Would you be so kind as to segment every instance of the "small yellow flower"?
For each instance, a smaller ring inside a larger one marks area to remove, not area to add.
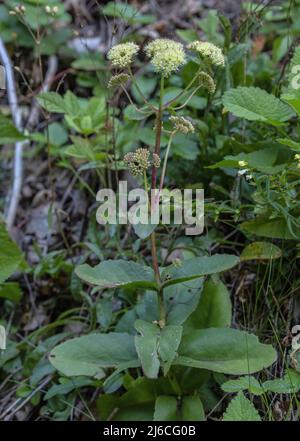
[[[134,55],[139,51],[139,48],[135,43],[131,42],[127,42],[129,43],[125,43],[119,44],[111,48],[108,53],[108,58],[111,62],[113,67],[123,68],[128,66],[132,63]]]

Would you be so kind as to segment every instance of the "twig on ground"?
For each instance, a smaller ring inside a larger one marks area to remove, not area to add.
[[[22,164],[23,147],[27,141],[23,141],[15,143],[14,164],[13,183],[10,200],[9,201],[6,216],[7,229],[10,231],[14,224],[17,210],[20,198],[23,175],[23,162]],[[5,46],[1,38],[0,39],[0,59],[5,69],[8,99],[14,124],[21,133],[23,129],[21,111],[18,105],[13,67]],[[57,58],[53,55],[49,60],[48,70],[43,84],[41,90],[45,92],[49,89],[53,77],[57,69]],[[35,103],[30,113],[28,121],[28,126],[31,127],[37,122],[39,110],[37,104]]]
[[[40,89],[40,93],[45,92],[47,92],[50,88],[57,71],[58,63],[57,56],[53,55],[49,57],[48,64],[47,73],[46,71],[45,79]],[[40,110],[40,107],[37,101],[34,101],[33,105],[31,109],[29,117],[27,123],[27,128],[30,129],[34,127],[38,122]]]
[[[10,59],[5,46],[0,36],[0,58],[3,64],[5,70],[8,99],[15,127],[20,131],[22,131],[22,117],[21,112],[18,106],[15,85],[14,73]],[[9,231],[13,227],[20,196],[22,181],[22,152],[25,141],[15,143],[14,166],[14,173],[12,193],[9,203],[6,218],[6,222]]]

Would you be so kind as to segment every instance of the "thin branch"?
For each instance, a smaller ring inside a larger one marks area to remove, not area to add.
[[[15,84],[14,74],[11,61],[1,37],[0,38],[0,58],[5,69],[8,99],[15,127],[20,131],[22,131],[22,119],[21,112],[18,106]],[[6,218],[7,226],[9,231],[13,227],[20,196],[22,181],[22,176],[23,172],[22,165],[22,152],[25,141],[15,143],[14,166],[14,177],[13,182],[12,195],[10,200]]]
[[[27,141],[22,141],[15,144],[14,162],[13,183],[10,200],[8,206],[6,217],[6,221],[8,230],[11,230],[14,224],[17,210],[20,198],[23,176],[23,163],[22,159],[24,146]],[[0,38],[0,59],[5,69],[7,89],[8,99],[14,124],[21,133],[23,129],[21,111],[18,105],[13,68],[11,61],[1,37]],[[43,91],[47,91],[51,83],[51,79],[55,73],[57,66],[57,62],[56,57],[50,57],[48,71],[44,82],[42,88]],[[38,108],[34,106],[32,109],[28,122],[30,126],[35,122],[38,117]]]
[[[57,56],[53,55],[49,57],[48,64],[47,73],[46,71],[45,79],[40,89],[39,93],[46,92],[50,89],[52,82],[54,81],[57,70],[58,65]],[[39,105],[37,101],[34,101],[30,113],[27,123],[27,128],[30,129],[34,127],[38,123],[39,115],[41,107]]]

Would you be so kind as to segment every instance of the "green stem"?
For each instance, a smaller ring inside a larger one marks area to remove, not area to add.
[[[162,125],[163,102],[164,90],[164,77],[161,75],[160,86],[159,106],[156,113],[156,135],[155,148],[155,152],[159,157],[160,153],[161,135],[162,129],[161,125]],[[157,255],[156,242],[156,236],[154,230],[151,235],[151,251],[153,267],[158,285],[160,285],[161,281],[158,263]],[[152,173],[151,188],[154,189],[156,188],[157,173],[157,169],[153,164],[152,169]],[[163,318],[165,315],[163,307],[163,299],[160,303],[161,318]]]
[[[142,114],[147,115],[148,113],[149,112],[145,112],[138,108],[133,101],[126,89],[122,84],[121,87],[121,88],[127,97],[131,105],[134,107],[136,111]]]
[[[193,78],[190,82],[185,88],[185,89],[180,92],[176,97],[172,99],[164,105],[164,109],[168,108],[172,103],[178,101],[191,87],[197,79],[199,74],[201,70],[201,67],[200,67]]]
[[[161,191],[163,187],[167,164],[170,148],[172,143],[173,137],[176,134],[173,131],[169,139],[165,155],[163,165],[160,182],[159,191]]]
[[[163,293],[163,289],[160,289],[159,293],[158,294],[159,315],[159,325],[162,329],[165,326],[166,322],[166,313],[164,304]]]
[[[145,170],[143,175],[144,181],[144,187],[147,194],[148,194],[149,189],[148,188],[147,175]]]
[[[148,101],[144,95],[138,84],[138,83],[134,76],[130,67],[128,67],[129,74],[132,82],[135,86],[139,94],[146,105],[156,112],[158,109],[150,103]]]
[[[174,110],[180,110],[185,107],[192,98],[202,86],[201,84],[200,86],[196,87],[189,97],[187,99],[183,104],[179,106],[174,108]]]

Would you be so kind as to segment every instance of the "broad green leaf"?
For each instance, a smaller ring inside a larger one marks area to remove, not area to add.
[[[157,325],[138,319],[135,323],[135,327],[139,334],[140,335],[135,336],[135,344],[138,355],[141,362],[144,373],[148,378],[157,378],[160,366],[161,364],[165,375],[167,374],[171,366],[172,362],[177,355],[177,350],[181,341],[182,327],[177,325],[165,326],[161,329]]]
[[[192,367],[211,370],[217,372],[236,375],[249,374],[260,370],[271,365],[276,359],[276,353],[272,346],[260,343],[255,335],[250,334],[230,328],[208,328],[210,329],[195,330],[183,337],[178,351],[179,357],[174,360],[173,364],[177,364]]]
[[[261,421],[258,411],[254,407],[253,403],[244,396],[243,392],[239,392],[237,396],[231,401],[225,412],[223,416],[223,421]]]
[[[177,351],[181,340],[182,332],[182,327],[177,325],[169,325],[171,326],[166,326],[162,328],[158,344],[158,353],[162,363],[163,367],[164,375],[167,374],[171,366],[172,362],[177,354]]]
[[[279,258],[283,255],[279,247],[271,243],[265,242],[253,242],[245,247],[240,257],[241,261],[256,260],[270,260]]]
[[[193,330],[208,328],[229,327],[231,323],[231,319],[232,313],[231,314],[232,307],[229,293],[225,285],[221,281],[216,278],[213,278],[205,282],[201,296],[197,307],[184,324],[184,333],[194,332]]]
[[[203,287],[203,279],[200,278],[186,282],[173,285],[166,287],[163,292],[164,297],[164,301],[168,325],[179,325],[185,322],[185,321],[196,308],[199,302],[200,297]]]
[[[156,399],[155,406],[154,416],[153,420],[156,421],[177,421],[177,401],[175,397],[171,396],[160,396]]]
[[[283,378],[281,379],[270,380],[263,383],[262,386],[265,391],[270,391],[276,393],[287,393],[291,394],[296,393],[300,390],[300,374],[292,369],[287,369],[285,374]]]
[[[193,396],[187,396],[183,397],[182,401],[181,414],[181,420],[184,421],[205,421],[205,414],[204,410],[203,405],[199,397],[200,396],[195,395]]]
[[[262,89],[255,87],[241,87],[240,87],[226,91],[223,97],[223,104],[225,108],[236,116],[252,121],[261,121],[270,124],[279,125],[291,118],[294,114],[289,106],[288,106],[279,99]]]
[[[78,378],[73,378],[64,382],[61,384],[55,384],[50,387],[45,396],[45,400],[48,400],[53,397],[59,395],[65,395],[76,389],[93,384],[93,380],[89,378],[83,377],[76,377]]]
[[[220,254],[215,254],[217,255],[198,257],[186,260],[185,260],[178,265],[172,265],[164,269],[162,273],[162,278],[164,282],[164,287],[183,282],[199,278],[208,275],[222,272],[232,268],[239,263],[239,259],[236,255]]]
[[[198,35],[196,30],[194,29],[186,29],[182,30],[176,30],[176,33],[184,42],[189,43],[193,41],[198,39]]]
[[[211,376],[211,371],[203,369],[191,368],[187,368],[184,366],[182,366],[179,371],[180,373],[178,381],[180,386],[185,393],[189,393],[193,394],[196,390],[200,390],[200,388],[206,384],[207,386]]]
[[[278,147],[270,147],[258,150],[249,153],[240,153],[234,156],[231,155],[227,156],[222,160],[211,166],[207,167],[211,169],[222,168],[240,168],[239,161],[243,161],[247,162],[248,166],[247,167],[253,168],[263,172],[273,174],[274,170],[274,165],[277,159],[279,152]]]
[[[96,301],[96,313],[97,321],[104,331],[106,331],[109,327],[113,318],[112,302],[111,298],[103,297]]]
[[[83,53],[71,63],[71,67],[75,69],[87,71],[94,71],[101,70],[104,68],[105,64],[104,57],[101,57],[101,53],[100,55],[99,52],[94,53],[90,52],[86,53]]]
[[[259,236],[276,239],[282,239],[286,240],[291,239],[295,239],[296,237],[292,235],[287,225],[285,220],[280,218],[274,219],[270,219],[263,217],[258,217],[253,220],[243,222],[240,226],[241,229],[247,233],[250,233],[254,235]],[[300,229],[294,231],[294,233],[300,238]]]
[[[264,393],[264,389],[260,384],[256,378],[252,376],[246,376],[235,379],[229,380],[222,384],[222,386],[221,386],[223,390],[224,391],[228,393],[232,393],[241,391],[246,390],[253,394],[258,396],[263,394]]]
[[[155,229],[157,226],[157,224],[143,224],[139,223],[134,225],[133,224],[133,228],[135,233],[139,238],[144,239],[148,238]]]
[[[118,368],[136,367],[140,365],[134,345],[134,338],[128,334],[124,333],[95,334],[97,333],[72,339],[57,346],[51,351],[49,359],[53,366],[62,373],[67,376],[78,376],[82,375],[100,378],[104,377],[103,368],[107,368],[111,367]]]
[[[39,94],[37,98],[38,101],[41,106],[46,110],[50,112],[61,113],[67,113],[68,109],[63,97],[59,94],[55,92],[44,92],[40,94]]]
[[[87,264],[81,265],[76,268],[75,272],[77,276],[86,282],[97,286],[101,288],[134,287],[139,287],[143,288],[156,289],[156,283],[155,283],[153,270],[149,267],[143,266],[131,261],[119,260],[108,260],[102,262],[93,268]]]
[[[157,292],[153,291],[145,291],[143,295],[139,298],[136,306],[132,309],[127,310],[123,316],[119,319],[116,325],[116,331],[121,332],[126,332],[135,335],[136,333],[134,326],[136,319],[140,319],[149,322],[159,321],[159,310],[158,297]]]
[[[16,303],[20,303],[19,302],[22,297],[22,292],[18,283],[12,282],[8,282],[1,285],[0,286],[0,298],[4,298]]]
[[[11,240],[7,231],[4,223],[0,221],[0,245],[1,243],[0,252],[0,285],[11,275],[18,270],[21,265],[24,261],[23,256],[17,245]]]
[[[139,318],[145,321],[150,322],[158,321],[159,319],[159,307],[158,296],[157,292],[151,291],[146,291],[140,299],[139,299],[137,304],[135,308],[138,318]]]
[[[159,335],[160,337],[160,331],[158,326],[148,322],[141,320],[136,320],[135,325],[136,330],[138,331],[139,335],[135,336],[134,338],[136,350],[142,366],[144,374],[149,378],[157,378],[160,366],[160,362],[157,354]]]
[[[110,417],[113,421],[148,420],[152,420],[154,411],[156,398],[162,395],[172,395],[174,391],[170,384],[169,379],[162,377],[152,380],[145,377],[139,377],[135,379],[126,375],[123,381],[123,385],[126,391],[122,396],[112,395],[101,395],[97,401],[97,407],[99,408],[101,420],[105,420]]]
[[[278,142],[283,145],[287,146],[292,150],[296,152],[300,152],[300,143],[293,140],[289,138],[278,138],[277,141]]]
[[[17,130],[17,129],[8,118],[4,117],[0,112],[0,145],[5,144],[12,144],[16,142],[23,141],[27,139],[27,137]]]
[[[152,110],[147,107],[144,107],[139,110],[138,112],[134,106],[130,104],[131,105],[128,105],[124,111],[124,115],[125,119],[130,120],[136,121],[140,121],[144,119],[149,117],[153,112]]]
[[[295,110],[299,117],[300,115],[300,94],[290,94],[286,93],[281,95],[281,99],[287,103],[291,108]]]
[[[149,24],[154,22],[156,18],[152,15],[142,15],[135,7],[131,5],[126,2],[119,2],[109,1],[102,9],[102,14],[113,17],[117,17],[131,24],[139,23],[142,24]]]
[[[186,139],[186,135],[180,134],[175,137],[175,138],[172,145],[172,154],[176,156],[178,156],[184,158],[184,160],[190,160],[194,161],[197,157],[199,153],[199,148],[197,142],[191,139]]]

